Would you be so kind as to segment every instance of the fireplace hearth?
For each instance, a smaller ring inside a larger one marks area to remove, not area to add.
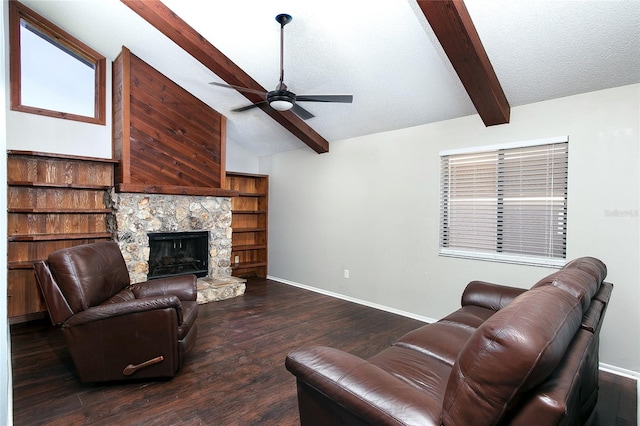
[[[203,277],[207,275],[208,271],[208,259],[209,253],[208,248],[209,244],[208,237],[208,232],[170,232],[168,233],[149,233],[149,266],[148,279],[153,279],[185,274],[194,274],[198,277]]]

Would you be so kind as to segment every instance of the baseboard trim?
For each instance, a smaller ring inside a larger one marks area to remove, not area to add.
[[[366,306],[402,316],[409,318],[418,320],[427,323],[431,323],[436,321],[435,319],[400,310],[368,301],[352,297],[306,285],[280,278],[268,275],[267,278],[274,281],[311,291],[343,300]]]
[[[599,369],[602,371],[608,372],[613,374],[631,379],[638,381],[640,387],[640,372],[637,372],[608,364],[600,362],[599,365]]]
[[[321,289],[292,281],[268,275],[267,278],[268,279],[321,294],[373,308],[428,323],[436,322],[437,320],[432,318],[419,315],[409,312],[374,303],[364,300]],[[600,362],[599,365],[599,370],[611,373],[620,376],[636,380],[640,389],[640,372],[630,370]]]

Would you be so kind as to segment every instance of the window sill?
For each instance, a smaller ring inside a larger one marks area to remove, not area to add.
[[[494,253],[484,253],[469,251],[446,249],[440,249],[439,255],[445,257],[463,258],[464,259],[486,261],[513,264],[560,269],[566,264],[566,259],[541,258],[539,257],[514,255]]]

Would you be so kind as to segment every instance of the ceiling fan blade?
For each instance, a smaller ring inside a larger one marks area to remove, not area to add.
[[[296,95],[296,101],[311,102],[325,102],[348,103],[352,103],[353,99],[353,95]]]
[[[298,116],[302,119],[305,120],[315,117],[314,115],[305,109],[300,106],[296,104],[294,104],[293,108],[292,106],[292,111]]]
[[[266,92],[247,88],[242,87],[238,86],[230,85],[222,83],[215,82],[211,82],[208,84],[215,85],[221,87],[234,89],[240,91],[257,94],[261,95],[266,96]]]
[[[242,107],[237,108],[232,110],[234,112],[240,112],[244,111],[258,107],[262,104],[266,103],[266,101],[263,101],[252,104]]]

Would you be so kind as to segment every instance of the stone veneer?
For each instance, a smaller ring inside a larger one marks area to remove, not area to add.
[[[110,225],[122,252],[129,271],[132,283],[147,281],[149,252],[149,244],[148,233],[157,232],[209,231],[209,278],[231,277],[231,199],[224,197],[124,193],[123,193],[111,193],[111,206],[114,212],[115,223]]]

